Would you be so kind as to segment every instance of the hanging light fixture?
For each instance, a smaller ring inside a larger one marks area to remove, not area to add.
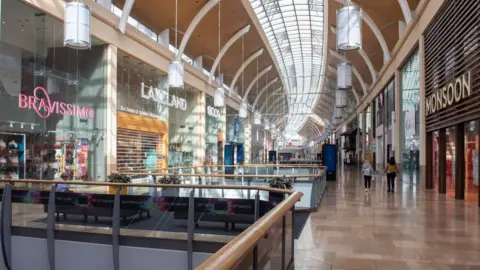
[[[261,116],[260,111],[259,113],[258,111],[254,113],[254,124],[257,125],[261,125]]]
[[[336,24],[337,31],[336,38],[337,48],[338,50],[347,51],[356,50],[362,47],[362,43],[361,36],[362,33],[361,28],[362,24],[361,19],[361,10],[358,6],[353,6],[350,0],[346,0],[346,5],[337,11]]]
[[[239,112],[239,117],[242,118],[247,118],[248,116],[248,107],[246,102],[245,101],[240,105]]]
[[[335,108],[335,120],[338,120],[343,118],[343,109],[341,108]]]
[[[223,87],[219,86],[215,89],[214,94],[214,106],[217,107],[221,107],[225,106],[225,93]]]
[[[347,61],[338,64],[337,69],[337,89],[347,90],[352,88],[352,64]]]
[[[90,7],[81,2],[77,1],[65,3],[64,42],[64,46],[65,46],[77,49],[89,49],[91,46],[90,21],[91,12]]]
[[[265,119],[264,128],[264,129],[268,131],[270,129],[270,125],[268,119]]]
[[[182,62],[178,61],[171,61],[169,65],[168,76],[169,88],[176,88],[183,89],[184,87],[184,67]]]
[[[347,104],[347,91],[345,90],[337,90],[336,93],[336,108],[345,108]]]

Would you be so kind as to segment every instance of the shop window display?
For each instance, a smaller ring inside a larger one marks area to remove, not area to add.
[[[104,45],[99,41],[92,38],[92,48],[88,50],[77,50],[63,47],[63,23],[17,0],[1,0],[2,27],[0,49],[0,178],[58,179],[73,180],[105,180],[105,170],[104,135],[105,129],[104,64]]]
[[[455,140],[455,127],[451,127],[446,129],[446,181],[447,195],[455,198],[455,180],[456,182],[455,170],[456,158],[455,160],[456,152],[455,154],[457,146]]]
[[[206,99],[205,108],[206,113],[205,122],[206,120],[205,129],[205,163],[209,165],[218,165],[222,158],[220,156],[223,152],[221,151],[222,143],[222,136],[221,132],[222,124],[222,117],[221,108],[214,108],[214,101],[212,97],[206,95]]]
[[[401,108],[400,131],[400,146],[403,180],[409,182],[418,184],[419,178],[419,151],[420,147],[419,142],[419,105],[420,75],[418,51],[416,51],[409,59],[405,65],[401,70]]]
[[[465,199],[474,203],[478,206],[479,194],[479,140],[479,131],[480,125],[479,121],[471,121],[465,125]]]

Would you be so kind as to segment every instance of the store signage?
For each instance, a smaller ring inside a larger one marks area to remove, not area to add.
[[[63,102],[53,101],[51,100],[47,90],[42,87],[36,87],[33,92],[33,95],[29,96],[24,94],[19,94],[18,103],[18,107],[24,109],[33,109],[41,118],[46,119],[53,114],[74,116],[84,118],[93,119],[95,116],[95,110],[90,107],[84,107],[71,104]]]
[[[142,81],[141,86],[141,97],[145,99],[152,100],[153,100],[158,103],[168,106],[183,110],[184,112],[187,108],[187,103],[185,99],[183,98],[178,97],[174,95],[169,95],[167,91],[156,88],[151,86],[146,86]]]
[[[220,110],[215,108],[211,106],[207,106],[207,115],[215,118],[219,118],[220,116]]]
[[[434,113],[446,108],[446,107],[451,106],[454,102],[458,102],[463,99],[471,95],[471,71],[468,72],[459,77],[452,81],[446,86],[438,90],[434,93],[427,97],[425,102],[426,108],[426,116]]]

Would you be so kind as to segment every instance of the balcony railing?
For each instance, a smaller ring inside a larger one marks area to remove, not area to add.
[[[242,166],[250,172],[261,169],[263,174],[224,174],[225,166],[204,166],[201,170],[217,167],[217,171],[206,174],[197,167],[193,173],[177,173],[176,177],[183,177],[182,184],[172,185],[151,183],[123,184],[116,183],[56,181],[23,179],[17,180],[3,180],[0,232],[1,255],[0,269],[59,269],[68,264],[90,269],[130,269],[135,266],[135,262],[145,261],[144,254],[157,254],[148,257],[152,264],[158,263],[161,258],[168,258],[171,269],[192,269],[197,266],[201,269],[233,269],[235,265],[241,270],[252,266],[254,270],[267,263],[277,269],[284,269],[293,262],[293,230],[295,222],[295,212],[302,209],[317,209],[325,188],[324,168],[316,165]],[[277,176],[278,169],[288,178],[296,178],[293,190],[272,189],[264,182]],[[316,190],[307,196],[295,190],[297,184],[303,190]],[[146,173],[127,172],[131,176],[144,177]],[[151,174],[147,177],[164,177],[168,174]],[[80,251],[85,249],[89,251],[89,257]],[[179,251],[185,259],[176,259]]]

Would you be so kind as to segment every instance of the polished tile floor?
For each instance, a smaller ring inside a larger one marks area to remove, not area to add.
[[[441,270],[480,269],[480,215],[478,207],[470,203],[449,198],[418,186],[397,182],[396,193],[392,194],[386,193],[385,181],[379,174],[373,182],[371,191],[366,195],[363,185],[363,180],[359,169],[342,167],[337,182],[330,182],[324,199],[318,211],[311,214],[300,237],[296,242],[295,259],[295,269],[382,270]]]

